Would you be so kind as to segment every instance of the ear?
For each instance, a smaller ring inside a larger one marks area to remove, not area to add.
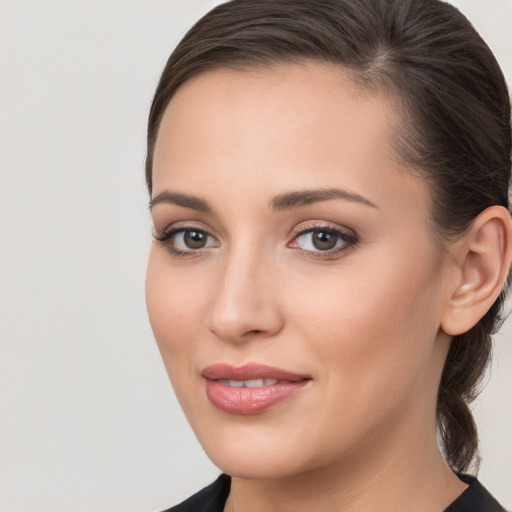
[[[475,219],[468,231],[460,241],[455,243],[456,258],[454,287],[450,291],[450,296],[443,314],[441,325],[442,330],[447,334],[453,336],[463,334],[472,328],[486,313],[498,297],[505,283],[509,270],[512,258],[512,222],[509,212],[501,206],[492,206],[480,213]]]

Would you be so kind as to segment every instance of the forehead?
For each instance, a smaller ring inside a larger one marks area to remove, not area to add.
[[[372,139],[375,149],[383,149],[388,157],[396,159],[391,147],[391,137],[397,122],[396,110],[381,94],[369,94],[351,80],[349,73],[339,66],[308,62],[236,71],[222,68],[199,74],[186,82],[179,88],[170,102],[163,117],[157,137],[155,156],[156,161],[172,148],[174,140],[182,143],[186,132],[190,141],[202,138],[204,142],[217,138],[216,144],[229,133],[232,144],[256,137],[261,127],[279,144],[299,142],[304,138],[311,138],[315,132],[320,139],[322,130],[336,128],[338,144],[343,141],[348,145],[359,144]],[[219,151],[223,148],[217,145]]]
[[[353,119],[353,126],[364,121],[363,116],[372,121],[373,129],[382,131],[382,135],[388,134],[397,120],[396,109],[376,88],[371,94],[343,67],[310,61],[237,70],[220,68],[198,74],[181,85],[172,98],[164,114],[160,129],[165,130],[170,122],[197,121],[210,114],[219,123],[229,117],[238,118],[243,123],[261,121],[270,122],[277,128],[298,128],[298,121],[302,119],[312,128],[317,128],[322,122],[331,121],[332,114]],[[277,118],[281,119],[280,126],[276,124]]]
[[[206,183],[205,193],[219,184],[234,187],[242,180],[248,190],[272,187],[275,193],[295,189],[341,186],[370,192],[379,197],[387,194],[386,201],[404,193],[409,185],[417,187],[417,174],[402,163],[393,148],[392,139],[400,120],[393,105],[381,94],[367,93],[357,86],[346,70],[337,66],[315,63],[302,63],[240,71],[217,69],[196,76],[181,86],[169,104],[162,120],[155,148],[153,178],[154,192],[167,188],[187,188],[192,183],[199,187]],[[391,180],[401,186],[393,189]]]

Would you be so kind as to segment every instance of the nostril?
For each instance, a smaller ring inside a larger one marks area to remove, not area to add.
[[[264,332],[261,330],[250,330],[243,334],[246,336],[251,335],[258,334]]]
[[[254,298],[254,303],[237,299],[238,294],[233,295],[220,293],[212,304],[207,314],[206,323],[207,329],[219,339],[233,343],[243,343],[270,337],[279,332],[283,326],[283,319],[277,304],[268,301]]]

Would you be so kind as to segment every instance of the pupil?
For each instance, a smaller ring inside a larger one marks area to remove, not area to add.
[[[204,247],[206,242],[206,238],[205,234],[199,231],[187,231],[185,234],[185,243],[189,248],[194,249],[198,249]]]
[[[337,240],[337,235],[334,233],[322,231],[313,233],[313,244],[317,250],[328,250],[332,249],[336,246]]]

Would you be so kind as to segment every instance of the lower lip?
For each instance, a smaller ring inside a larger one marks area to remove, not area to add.
[[[230,387],[213,380],[206,380],[206,394],[211,403],[220,410],[232,414],[247,415],[260,413],[280,402],[299,393],[308,384],[309,380],[303,380],[295,382],[278,383],[270,386],[250,388],[248,387]]]

